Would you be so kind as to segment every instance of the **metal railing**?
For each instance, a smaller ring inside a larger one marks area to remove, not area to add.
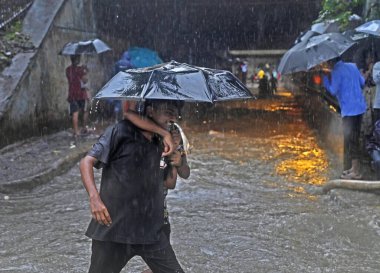
[[[24,14],[26,10],[30,7],[33,2],[33,0],[0,0],[0,29],[3,29]]]

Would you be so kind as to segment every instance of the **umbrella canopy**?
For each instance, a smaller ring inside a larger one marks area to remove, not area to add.
[[[171,62],[151,67],[138,69],[131,69],[119,72],[96,94],[95,99],[119,99],[134,100],[159,99],[178,100],[192,102],[210,102],[253,98],[249,90],[233,74],[228,71],[198,67],[182,63],[171,61]]]
[[[311,37],[327,33],[332,33],[339,32],[339,26],[338,22],[331,20],[330,21],[326,21],[318,23],[313,24],[310,29],[310,30],[307,31],[302,33],[296,38],[295,43],[296,44],[300,42],[306,41],[307,42]]]
[[[61,55],[72,55],[87,54],[89,55],[94,54],[98,54],[111,50],[109,46],[99,39],[93,39],[93,40],[74,42],[70,42],[66,44],[65,45],[59,53]]]
[[[284,54],[280,62],[278,69],[282,74],[292,73],[302,71],[306,71],[317,65],[334,58],[341,56],[348,49],[356,43],[339,33],[327,33],[312,37],[307,41],[297,44]]]
[[[132,47],[128,49],[128,55],[129,53],[131,63],[134,68],[142,68],[152,66],[163,63],[162,59],[158,56],[157,52],[147,48],[136,47]]]
[[[362,32],[358,32],[355,30],[347,30],[342,33],[345,37],[350,39],[354,41],[359,41],[367,38],[370,36],[367,34]]]
[[[375,61],[378,57],[379,47],[379,43],[374,41],[380,37],[380,20],[374,20],[365,23],[356,28],[355,29],[356,33],[361,34],[365,38],[369,39],[362,39],[358,42],[360,42],[360,47],[357,51],[355,55],[356,61],[359,65],[359,67],[363,67],[363,68],[367,66],[366,62],[367,54],[370,53]]]
[[[296,39],[294,43],[295,44],[297,44],[301,42],[307,42],[310,38],[314,36],[319,35],[318,33],[311,30],[307,30],[309,31],[300,34]]]
[[[335,32],[339,32],[339,25],[337,21],[325,21],[323,22],[322,22],[314,24],[311,26],[311,30],[319,34],[331,33]]]
[[[284,75],[286,74],[298,72],[307,70],[307,62],[305,50],[305,44],[308,42],[300,42],[287,51],[283,56],[278,66],[278,72],[279,72]]]
[[[354,29],[358,32],[360,32],[370,34],[376,36],[380,36],[380,20],[374,20],[363,24],[356,28]]]

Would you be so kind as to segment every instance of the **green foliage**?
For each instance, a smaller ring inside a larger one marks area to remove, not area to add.
[[[20,33],[22,29],[22,23],[19,19],[18,21],[14,22],[6,32],[5,37],[6,40],[14,40],[16,37],[18,32],[19,33]]]
[[[353,11],[363,7],[365,3],[365,0],[323,0],[322,5],[322,9],[319,14],[319,16],[316,22],[321,22],[327,20],[337,20],[339,23],[342,29],[346,28],[349,22],[349,17],[355,12]]]

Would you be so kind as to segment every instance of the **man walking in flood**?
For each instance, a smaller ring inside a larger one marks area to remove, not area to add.
[[[153,272],[168,272],[179,273],[183,271],[177,260],[169,241],[162,229],[164,219],[163,214],[164,197],[163,190],[163,171],[160,167],[160,161],[163,151],[163,147],[159,138],[151,132],[141,130],[127,120],[123,120],[113,126],[109,127],[81,162],[80,167],[83,183],[89,195],[91,211],[93,218],[86,233],[92,240],[92,252],[91,263],[89,273],[95,273],[120,272],[130,259],[136,255],[141,256]],[[178,114],[178,104],[174,101],[156,101],[149,102],[146,111],[146,115],[163,128],[176,121]],[[96,188],[94,177],[93,167],[103,167],[100,192]]]

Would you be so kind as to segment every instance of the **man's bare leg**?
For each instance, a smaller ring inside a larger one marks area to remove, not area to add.
[[[88,119],[89,114],[88,111],[84,111],[83,114],[83,132],[86,133],[87,133],[88,129],[87,131]]]
[[[72,114],[72,118],[73,132],[74,136],[78,136],[79,135],[78,120],[79,112],[77,111]]]

